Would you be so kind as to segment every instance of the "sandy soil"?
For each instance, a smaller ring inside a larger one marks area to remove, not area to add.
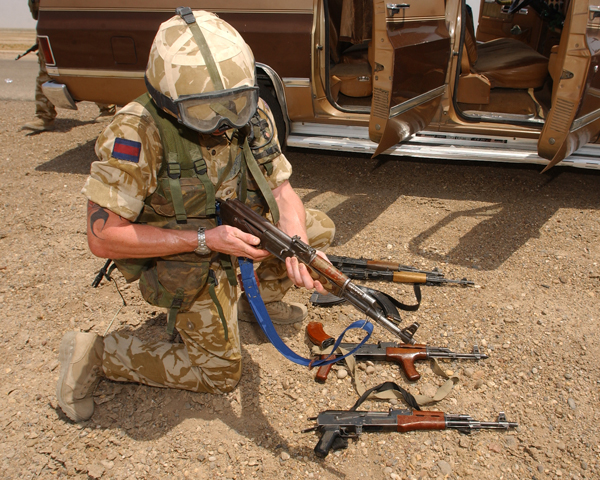
[[[479,420],[494,420],[500,410],[521,426],[514,432],[485,432],[466,437],[455,431],[367,434],[351,441],[348,449],[318,460],[312,451],[318,437],[299,432],[312,424],[306,419],[327,408],[348,408],[357,398],[350,377],[329,379],[325,385],[314,382],[314,372],[285,361],[252,325],[241,324],[244,364],[242,382],[231,395],[215,396],[102,381],[96,393],[96,412],[89,422],[73,425],[56,406],[54,391],[58,373],[57,350],[63,333],[75,329],[103,333],[121,303],[114,286],[106,281],[96,290],[89,285],[104,261],[89,254],[85,233],[85,200],[79,193],[94,156],[93,142],[105,123],[96,123],[97,108],[84,103],[78,112],[60,112],[56,131],[29,136],[18,128],[34,114],[32,102],[3,102],[0,123],[0,249],[0,295],[2,362],[0,373],[0,458],[4,478],[180,478],[349,479],[372,478],[427,479],[497,479],[600,478],[599,397],[600,194],[598,173],[555,168],[547,175],[539,175],[540,167],[451,163],[325,155],[314,152],[291,151],[287,154],[294,167],[293,183],[306,204],[327,211],[339,228],[332,253],[394,260],[428,269],[438,266],[448,277],[474,279],[478,287],[423,287],[423,305],[417,313],[404,313],[404,324],[419,321],[418,342],[466,351],[477,343],[491,358],[478,362],[444,362],[461,380],[445,400],[427,409],[470,415]],[[112,328],[133,330],[140,335],[166,338],[164,314],[143,302],[135,285],[129,287],[116,275],[127,302]],[[308,356],[304,328],[310,320],[322,321],[330,334],[338,334],[358,313],[347,305],[325,310],[309,306],[309,317],[302,325],[280,328],[281,335],[295,351]],[[390,379],[414,393],[430,393],[442,382],[423,361],[416,366],[424,378],[409,384],[396,365],[380,363],[361,374],[369,387]],[[408,285],[370,284],[409,303],[413,291]],[[309,292],[294,289],[288,298],[308,303]],[[373,340],[393,340],[387,332],[376,326]],[[387,410],[388,402],[368,402],[364,408]]]

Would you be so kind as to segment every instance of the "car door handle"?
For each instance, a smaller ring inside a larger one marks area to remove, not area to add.
[[[401,10],[405,9],[410,8],[410,4],[402,3],[400,4],[386,4],[387,11],[388,17],[392,17],[397,14],[400,13]]]
[[[589,19],[592,20],[598,17],[600,17],[600,6],[589,6]]]

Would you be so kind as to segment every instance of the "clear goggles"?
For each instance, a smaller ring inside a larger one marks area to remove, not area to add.
[[[211,133],[225,125],[232,128],[241,128],[247,124],[256,112],[258,104],[259,90],[258,86],[246,87],[248,86],[235,89],[213,92],[206,94],[183,96],[174,101],[178,108],[180,118],[183,124],[202,133]]]
[[[160,106],[170,111],[178,117],[179,121],[188,127],[201,133],[210,134],[225,126],[238,129],[244,127],[250,120],[257,110],[259,94],[259,87],[255,86],[248,86],[202,94],[184,95],[175,100],[169,98],[159,93],[162,101]],[[152,87],[147,80],[147,87]]]

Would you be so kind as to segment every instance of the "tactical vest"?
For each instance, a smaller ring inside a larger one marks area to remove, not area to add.
[[[216,185],[212,183],[207,173],[207,166],[198,143],[198,133],[180,124],[169,115],[157,109],[147,93],[135,100],[150,112],[159,130],[163,151],[163,160],[157,178],[157,189],[144,201],[144,207],[135,223],[145,224],[168,229],[197,231],[200,226],[210,229],[217,226],[215,194],[224,181],[237,177],[237,190],[234,195],[263,216],[269,209],[276,224],[279,216],[276,202],[260,168],[264,167],[268,174],[272,173],[272,160],[281,153],[273,137],[268,120],[257,112],[248,126],[233,133],[227,166],[220,174]],[[215,293],[216,277],[209,267],[216,262],[220,262],[231,284],[237,285],[234,269],[236,259],[216,252],[203,256],[191,252],[159,258],[116,260],[115,264],[129,283],[139,279],[140,290],[145,300],[153,305],[169,309],[167,332],[173,333],[177,313],[187,311],[196,300],[207,283],[211,297],[217,307],[227,336],[226,323]]]

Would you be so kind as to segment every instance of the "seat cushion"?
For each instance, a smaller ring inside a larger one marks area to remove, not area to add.
[[[331,70],[331,75],[341,81],[339,92],[350,97],[364,97],[372,95],[372,76],[370,64],[366,61],[362,63],[341,63],[334,66]]]
[[[520,89],[537,88],[542,86],[548,74],[548,59],[534,50],[529,46],[517,40],[506,38],[502,38],[477,45],[478,58],[476,63],[472,66],[472,70],[479,74],[484,75],[489,79],[492,87]]]

